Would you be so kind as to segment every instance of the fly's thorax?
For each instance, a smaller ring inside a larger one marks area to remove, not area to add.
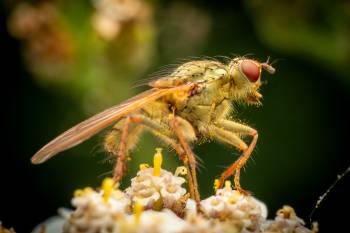
[[[198,85],[198,92],[188,98],[185,108],[179,109],[179,111],[177,114],[186,119],[190,122],[197,128],[204,124],[205,125],[210,123],[213,117],[213,113],[215,116],[216,108],[224,101],[229,99],[229,88],[225,88],[227,83],[223,82],[222,78],[212,82],[208,82],[204,83]]]
[[[161,100],[151,102],[147,105],[142,108],[142,113],[153,119],[162,119],[167,118],[170,113],[170,110],[167,102],[160,99]]]
[[[227,83],[223,79],[219,79],[214,81],[205,83],[199,85],[198,89],[199,89],[198,93],[189,98],[188,105],[193,106],[207,106],[216,105],[222,101],[224,99],[229,98],[229,90]]]
[[[177,68],[170,74],[164,77],[149,83],[150,86],[155,87],[161,88],[168,87],[172,87],[182,85],[186,83],[203,83],[213,81],[220,79],[224,77],[228,77],[227,65],[224,64],[217,61],[204,60],[202,61],[194,61],[188,62],[183,64]]]

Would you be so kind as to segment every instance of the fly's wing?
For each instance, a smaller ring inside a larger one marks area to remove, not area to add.
[[[159,98],[167,94],[175,92],[187,92],[193,87],[193,83],[171,88],[165,88],[161,89],[157,88],[153,88],[123,102],[91,117],[66,131],[54,139],[39,150],[31,159],[32,163],[37,164],[44,162],[60,152],[70,148],[86,140],[122,117],[140,108],[146,104]]]

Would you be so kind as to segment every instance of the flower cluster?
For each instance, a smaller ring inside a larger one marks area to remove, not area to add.
[[[187,192],[182,186],[186,180],[178,175],[185,174],[187,169],[180,167],[176,170],[175,175],[161,168],[162,160],[161,149],[157,149],[157,152],[154,157],[154,167],[150,167],[146,164],[140,165],[140,170],[135,178],[131,179],[131,186],[123,192],[118,189],[118,184],[115,184],[111,178],[106,178],[102,184],[101,190],[95,191],[89,187],[82,190],[76,190],[72,203],[76,210],[68,214],[64,214],[66,219],[64,226],[64,233],[83,232],[122,232],[137,231],[136,226],[150,227],[159,222],[165,223],[169,222],[170,226],[175,223],[179,227],[185,222],[174,213],[181,213],[177,210],[184,209],[188,197]],[[158,232],[165,232],[161,226]],[[151,232],[155,232],[156,227],[154,225]]]
[[[149,10],[149,6],[144,2],[140,0],[92,0],[93,4],[96,9],[92,19],[92,23],[94,28],[102,38],[108,41],[116,38],[120,33],[125,24],[132,22],[135,23],[144,23],[141,21],[148,20],[150,17]]]
[[[155,209],[170,208],[168,209],[176,208],[179,201],[186,197],[186,189],[181,186],[186,182],[184,178],[177,176],[178,174],[173,175],[172,173],[167,171],[160,168],[161,162],[158,166],[153,167],[155,168],[150,168],[146,165],[147,166],[142,166],[136,177],[131,179],[131,187],[127,188],[126,192],[131,198],[133,202],[139,202],[144,208],[149,209]],[[161,161],[161,152],[162,151],[158,150],[155,156],[155,165]]]
[[[100,192],[96,192],[90,188],[86,188],[83,190],[77,190],[71,204],[77,209],[75,211],[67,215],[67,220],[64,226],[64,232],[109,232],[108,230],[114,228],[116,219],[121,215],[119,214],[130,212],[130,199],[128,199],[124,193],[119,190],[112,188],[113,184],[109,178],[104,180],[102,187],[104,188]]]
[[[23,53],[31,71],[39,77],[45,76],[49,79],[62,79],[62,77],[66,77],[66,73],[70,69],[75,53],[73,43],[73,39],[70,34],[67,27],[61,22],[61,15],[56,5],[49,1],[40,1],[36,4],[32,4],[27,1],[20,1],[20,3],[15,7],[8,20],[8,29],[10,34],[23,42],[24,48]]]
[[[266,221],[264,225],[262,227],[265,233],[266,232],[294,232],[301,233],[318,232],[318,227],[317,223],[313,223],[312,230],[313,231],[311,231],[303,225],[305,224],[303,220],[297,216],[293,208],[289,206],[283,206],[283,208],[277,211],[277,213],[275,219]]]
[[[256,199],[251,196],[246,196],[231,188],[231,183],[228,181],[225,182],[225,187],[216,191],[216,195],[211,196],[205,200],[201,201],[201,205],[203,212],[207,217],[212,218],[217,218],[221,220],[227,220],[231,221],[240,222],[243,228],[248,229],[254,232],[258,229],[261,223],[266,220],[267,214],[267,209],[265,205],[260,201]]]
[[[267,220],[267,209],[265,204],[251,196],[246,196],[233,189],[229,181],[225,181],[225,188],[217,189],[215,194],[203,200],[197,205],[194,200],[188,198],[189,194],[182,186],[186,180],[178,175],[185,175],[187,171],[184,167],[179,167],[174,174],[161,168],[162,160],[161,149],[157,149],[154,159],[153,168],[146,164],[141,164],[137,176],[131,179],[131,186],[122,192],[117,185],[110,177],[104,180],[100,189],[94,190],[88,187],[75,192],[72,204],[76,209],[72,211],[60,211],[63,218],[63,233],[83,233],[87,232],[102,233],[187,233],[248,233],[257,232],[262,233],[285,232],[309,233],[317,232],[317,226],[312,230],[305,227],[302,219],[298,218],[293,209],[289,206],[285,206],[277,212],[275,220]]]

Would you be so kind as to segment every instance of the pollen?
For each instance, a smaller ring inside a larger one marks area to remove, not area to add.
[[[93,189],[90,187],[86,187],[83,189],[78,189],[74,191],[74,197],[78,197],[86,195],[93,193]]]
[[[232,190],[231,186],[231,182],[227,180],[226,182],[225,180],[225,189],[228,190]]]
[[[241,196],[239,192],[234,192],[228,199],[228,203],[233,204],[234,204],[238,201]]]
[[[133,211],[134,213],[135,223],[138,224],[140,223],[141,215],[143,211],[143,207],[141,203],[136,201],[134,205]]]
[[[143,163],[139,165],[139,169],[140,171],[145,169],[149,168],[149,164],[145,163]]]
[[[113,190],[114,182],[112,178],[105,178],[102,183],[102,188],[104,192],[103,193],[103,199],[105,203],[107,203],[110,197]]]
[[[156,176],[160,176],[161,171],[162,159],[163,161],[162,154],[162,148],[156,148],[156,152],[154,156],[153,165],[153,175]]]
[[[216,179],[215,178],[213,187],[214,189],[215,194],[219,188],[220,183],[219,179]]]
[[[74,197],[78,197],[83,195],[83,193],[84,193],[82,189],[76,189],[74,192]]]
[[[180,166],[176,168],[174,175],[176,176],[183,175],[187,175],[187,171],[186,167],[182,166]]]

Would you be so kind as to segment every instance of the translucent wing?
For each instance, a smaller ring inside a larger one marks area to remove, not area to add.
[[[183,92],[190,91],[194,84],[187,84],[172,88],[153,88],[123,102],[91,117],[66,131],[54,139],[39,150],[31,159],[32,163],[37,164],[44,162],[60,152],[70,148],[86,140],[122,117],[140,108],[146,104],[159,98],[167,94],[178,91]]]

